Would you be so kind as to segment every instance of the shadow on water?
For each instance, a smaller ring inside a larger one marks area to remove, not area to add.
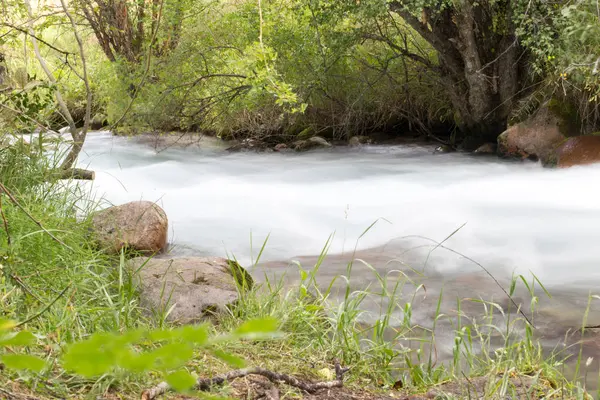
[[[392,300],[397,303],[391,318],[395,322],[388,328],[387,337],[394,340],[396,329],[402,324],[406,302],[411,304],[411,324],[416,327],[410,334],[411,339],[399,343],[399,345],[421,350],[421,360],[428,360],[430,350],[436,364],[453,362],[459,314],[462,326],[476,326],[479,332],[486,332],[484,347],[474,338],[472,349],[475,353],[483,351],[492,352],[505,346],[505,332],[510,325],[510,335],[525,337],[525,320],[520,311],[534,324],[534,336],[540,343],[546,356],[565,361],[563,369],[567,377],[575,377],[577,363],[581,365],[579,378],[590,392],[597,392],[600,369],[600,329],[594,327],[600,324],[600,300],[593,298],[595,292],[584,284],[568,286],[558,285],[541,287],[532,274],[523,276],[533,288],[536,304],[532,307],[531,291],[519,279],[512,296],[508,297],[514,277],[508,273],[498,273],[498,267],[493,278],[470,260],[443,248],[436,248],[431,254],[423,245],[407,246],[407,240],[396,240],[384,246],[342,254],[326,255],[316,276],[317,285],[324,291],[333,282],[330,299],[335,305],[344,302],[347,286],[352,292],[365,290],[371,293],[361,305],[361,323],[370,327],[388,309],[390,298],[381,295],[381,283],[376,274],[384,277],[389,292],[401,281],[401,292]],[[253,268],[253,274],[260,279],[278,279],[283,277],[287,286],[294,287],[300,284],[299,266],[307,270],[320,261],[318,256],[301,256],[285,261],[270,261],[259,264]],[[445,272],[436,268],[436,263],[459,262],[461,272]],[[351,265],[352,269],[349,280],[334,279]],[[435,337],[433,346],[423,345],[423,338],[428,343]],[[486,323],[495,326],[498,330],[485,328]],[[589,327],[582,334],[582,326]]]

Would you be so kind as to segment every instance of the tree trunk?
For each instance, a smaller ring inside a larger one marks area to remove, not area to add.
[[[6,61],[4,53],[0,52],[0,90],[5,88],[5,86],[8,86],[8,70],[6,66]]]
[[[506,129],[508,118],[520,89],[521,82],[519,59],[523,52],[515,38],[511,1],[506,0],[489,5],[475,4],[470,0],[460,0],[454,6],[441,11],[434,11],[428,8],[423,8],[422,19],[418,19],[399,2],[390,3],[391,10],[397,13],[437,51],[441,80],[457,116],[456,122],[461,132],[463,148],[473,150],[483,143],[496,141],[498,135]]]

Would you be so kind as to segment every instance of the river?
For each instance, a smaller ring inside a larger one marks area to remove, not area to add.
[[[433,147],[409,145],[342,148],[304,153],[227,153],[210,141],[206,146],[173,147],[159,151],[137,139],[110,136],[107,132],[92,132],[79,159],[79,166],[96,170],[96,180],[91,185],[94,193],[115,204],[141,199],[155,201],[164,208],[169,218],[171,251],[177,255],[233,256],[250,268],[265,238],[270,235],[257,271],[279,274],[286,270],[292,282],[298,275],[288,261],[296,260],[309,269],[330,235],[334,234],[328,254],[317,278],[324,285],[337,275],[344,273],[356,247],[358,256],[383,274],[393,269],[416,270],[425,275],[418,279],[427,287],[427,295],[418,295],[414,319],[423,326],[431,326],[436,296],[444,289],[444,311],[456,306],[456,296],[492,298],[509,306],[499,287],[477,264],[444,248],[432,248],[431,239],[480,263],[506,288],[512,273],[523,274],[530,282],[533,273],[553,295],[552,300],[540,298],[540,312],[536,321],[547,349],[556,348],[569,328],[580,328],[589,294],[599,287],[600,270],[600,165],[557,170],[545,169],[535,162],[517,163],[456,153],[433,154]],[[377,281],[371,270],[357,263],[351,276],[352,287],[358,289]],[[585,346],[585,355],[597,357],[590,368],[597,372],[599,347],[593,340]],[[452,328],[445,326],[446,347],[439,350],[442,360],[451,356]],[[594,299],[588,325],[600,325],[600,319]],[[527,303],[528,295],[520,291],[520,299]],[[379,309],[375,301],[364,306]],[[588,385],[594,388],[598,372]]]

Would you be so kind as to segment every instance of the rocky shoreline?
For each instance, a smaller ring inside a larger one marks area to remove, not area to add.
[[[545,167],[554,167],[563,168],[600,162],[600,133],[581,135],[573,127],[565,117],[547,104],[527,119],[509,126],[507,130],[498,136],[497,143],[484,143],[472,151],[467,151],[458,146],[454,146],[436,138],[423,135],[408,135],[396,137],[381,134],[369,136],[354,136],[344,140],[323,137],[318,135],[311,129],[305,129],[295,136],[261,138],[232,139],[228,140],[205,134],[180,132],[176,133],[144,133],[134,136],[136,141],[150,145],[159,151],[172,147],[181,148],[204,148],[229,152],[251,152],[280,153],[303,152],[313,150],[323,150],[344,146],[355,148],[371,145],[411,145],[432,146],[432,152],[440,153],[459,152],[476,155],[496,156],[505,159],[520,161],[529,160],[539,162]]]

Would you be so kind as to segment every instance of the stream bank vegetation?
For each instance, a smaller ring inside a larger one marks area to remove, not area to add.
[[[197,396],[200,390],[211,396],[245,398],[296,398],[311,395],[317,398],[472,398],[591,398],[577,377],[585,375],[589,363],[581,359],[577,342],[569,353],[559,346],[551,355],[543,350],[536,334],[534,313],[538,294],[534,289],[540,282],[517,276],[506,290],[511,297],[518,286],[525,285],[533,300],[522,309],[509,308],[479,299],[457,299],[456,314],[446,316],[440,311],[441,297],[430,326],[420,326],[412,319],[414,299],[425,294],[425,287],[413,285],[407,274],[394,269],[382,276],[366,263],[357,259],[348,265],[347,271],[328,286],[316,284],[319,270],[327,256],[326,244],[315,266],[298,266],[299,284],[287,285],[285,277],[265,279],[248,292],[242,292],[240,300],[225,313],[216,315],[211,323],[180,327],[167,325],[165,315],[151,315],[141,309],[130,270],[125,267],[126,253],[111,257],[99,251],[89,237],[87,214],[96,204],[83,187],[72,181],[50,180],[44,175],[52,172],[61,160],[51,161],[40,148],[14,145],[0,151],[0,172],[4,189],[1,195],[0,264],[0,360],[3,370],[0,380],[0,397],[11,399],[93,398],[153,398],[164,391],[166,398],[176,398],[177,393]],[[454,338],[451,361],[439,361],[435,327],[443,321],[450,321]],[[357,267],[371,270],[379,284],[355,290],[352,277]],[[465,301],[480,303],[482,313],[474,318],[460,311]],[[577,359],[573,377],[565,369],[568,353]],[[365,304],[373,300],[381,309],[368,313]],[[244,378],[227,380],[236,375]]]
[[[3,18],[0,22],[0,94],[3,106],[0,117],[10,130],[28,131],[44,126],[55,130],[67,124],[81,142],[88,126],[108,128],[118,134],[181,132],[190,134],[201,132],[229,139],[251,139],[271,145],[294,142],[299,134],[320,136],[332,141],[347,141],[351,136],[366,135],[378,140],[419,135],[468,149],[494,140],[510,123],[524,119],[542,103],[552,98],[577,121],[578,134],[599,131],[598,82],[599,57],[597,40],[600,26],[596,1],[556,2],[526,0],[472,1],[429,0],[382,1],[262,0],[224,1],[159,0],[148,2],[93,0],[40,3],[33,9],[16,0],[1,0]]]
[[[95,204],[83,186],[67,179],[90,128],[108,127],[117,134],[172,131],[209,133],[228,139],[251,138],[272,144],[295,141],[300,133],[341,141],[360,134],[382,139],[416,133],[469,147],[494,139],[510,120],[519,120],[551,96],[571,110],[585,134],[598,129],[598,16],[595,2],[490,1],[481,3],[440,1],[221,1],[157,0],[151,2],[80,0],[40,3],[0,0],[0,183],[0,308],[3,316],[0,322],[0,396],[12,399],[79,398],[149,398],[167,388],[197,396],[205,380],[247,365],[335,388],[317,396],[359,398],[421,396],[483,397],[534,397],[589,398],[578,379],[588,364],[579,357],[574,378],[564,373],[565,353],[544,354],[533,327],[524,318],[535,311],[536,293],[531,292],[531,309],[505,312],[502,307],[481,301],[482,314],[474,320],[462,314],[459,299],[455,316],[435,313],[432,327],[419,327],[412,319],[412,299],[401,289],[411,281],[396,271],[377,278],[379,286],[355,290],[351,284],[353,264],[349,265],[340,301],[315,278],[326,251],[314,268],[298,270],[302,282],[289,289],[282,280],[266,280],[211,324],[179,328],[167,325],[164,316],[149,316],[140,307],[124,255],[115,258],[99,252],[90,239],[88,217]],[[289,384],[265,389],[262,381],[248,379],[210,388],[212,395],[246,397],[249,391],[271,398],[306,396],[293,379],[270,375]],[[435,324],[449,317],[455,337],[452,362],[437,362]],[[55,132],[65,124],[70,137],[66,153],[54,153],[62,137]],[[371,298],[383,305],[379,313],[368,315],[362,306]],[[39,139],[27,144],[18,133],[37,131]],[[508,292],[527,281],[517,276]]]

